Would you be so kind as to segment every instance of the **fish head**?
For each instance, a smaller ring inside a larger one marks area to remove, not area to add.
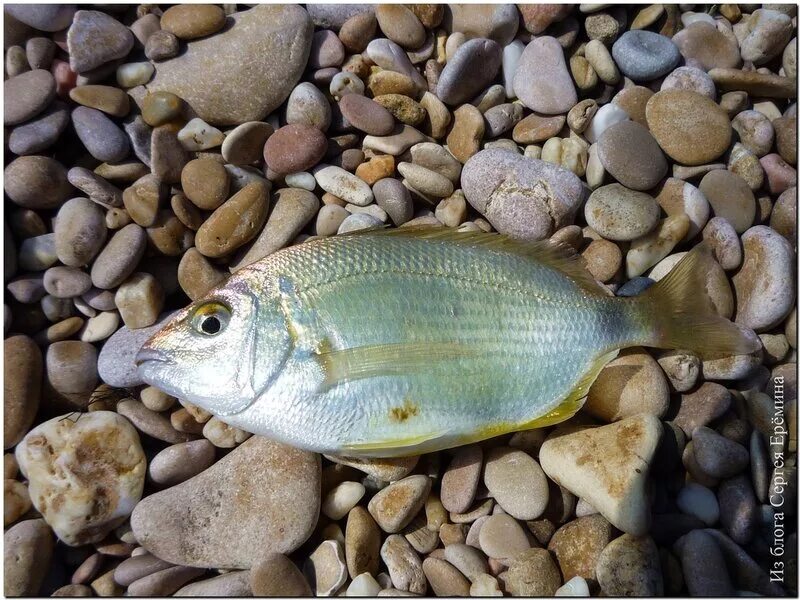
[[[248,408],[261,394],[280,370],[291,350],[291,342],[277,296],[256,294],[244,278],[235,275],[226,283],[177,313],[162,329],[145,342],[135,359],[140,376],[145,382],[179,398],[195,404],[220,417],[232,416]]]

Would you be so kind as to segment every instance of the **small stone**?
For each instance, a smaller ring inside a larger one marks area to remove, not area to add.
[[[365,206],[371,203],[373,199],[373,192],[365,182],[342,168],[323,164],[314,169],[313,174],[320,187],[326,191],[352,204],[359,206]]]
[[[537,38],[528,44],[519,60],[519,64],[513,82],[515,94],[523,104],[532,110],[546,115],[565,114],[577,103],[577,94],[565,62],[562,48],[555,38],[546,36]]]
[[[610,596],[662,596],[664,591],[658,548],[649,536],[636,538],[627,533],[611,542],[600,555],[597,565],[597,578],[603,594]]]
[[[114,234],[104,248],[96,258],[91,268],[91,278],[92,284],[101,289],[111,289],[123,282],[135,269],[144,253],[146,242],[146,235],[143,229],[135,224],[129,224]]]
[[[525,452],[508,448],[494,448],[487,455],[484,470],[484,484],[502,509],[515,518],[522,520],[534,520],[543,514],[547,506],[549,498],[549,491],[546,478],[538,463]]]
[[[9,149],[17,155],[31,155],[46,149],[54,144],[69,124],[70,113],[66,105],[55,100],[42,112],[30,120],[13,128],[8,139]]]
[[[555,230],[572,222],[576,211],[583,198],[583,188],[575,175],[567,170],[540,160],[526,158],[503,150],[492,149],[482,151],[471,159],[464,167],[461,178],[462,188],[469,203],[486,217],[499,232],[520,239],[533,241],[546,238]],[[546,181],[547,185],[543,186],[542,181]],[[524,212],[519,208],[524,205]]]
[[[430,478],[424,475],[414,475],[396,482],[380,491],[369,501],[368,508],[370,513],[381,528],[388,533],[396,533],[405,527],[421,509],[430,490],[431,484]]]
[[[190,40],[210,35],[217,32],[225,26],[226,20],[225,13],[219,6],[211,5],[195,4],[197,5],[175,5],[164,11],[160,22],[161,28],[173,34],[183,40]]]
[[[318,494],[320,470],[319,459],[310,453],[293,449],[259,437],[252,437],[205,471],[186,482],[149,496],[137,505],[131,518],[131,523],[136,539],[153,554],[176,563],[191,566],[226,568],[250,568],[258,558],[249,550],[254,547],[268,547],[281,552],[291,552],[307,539],[317,519],[319,498]],[[272,514],[271,520],[263,521],[262,514]],[[297,498],[307,498],[309,502],[297,502]],[[238,542],[231,544],[232,534]]]
[[[764,8],[754,11],[746,21],[741,21],[734,30],[740,40],[741,58],[745,61],[750,61],[757,65],[764,64],[782,52],[792,36],[793,30],[792,21],[789,16],[778,11]],[[741,28],[741,32],[736,30]]]
[[[67,178],[67,172],[59,162],[51,158],[43,156],[23,156],[15,159],[4,168],[4,189],[7,196],[16,204],[23,207],[37,210],[57,208],[69,197],[73,189]]]
[[[118,289],[115,295],[115,302],[124,323],[129,329],[136,329],[146,327],[154,324],[163,307],[164,299],[164,291],[156,279],[148,273],[133,273]]]
[[[749,463],[749,453],[743,446],[718,434],[707,427],[699,427],[692,432],[694,458],[701,470],[709,476],[722,479],[731,477],[741,472]]]
[[[137,62],[135,63],[128,63],[120,65],[117,69],[116,76],[117,83],[123,88],[128,89],[147,84],[152,78],[155,68],[151,62]]]
[[[178,597],[184,596],[193,597],[223,597],[246,596],[252,593],[249,581],[250,577],[250,572],[246,571],[234,571],[185,585],[172,595]]]
[[[35,69],[12,77],[4,82],[4,125],[15,125],[29,120],[39,114],[50,105],[56,94],[56,83],[50,72],[42,69]]]
[[[612,49],[612,55],[617,65],[626,76],[637,82],[642,81],[651,81],[668,73],[676,67],[681,58],[678,47],[668,37],[646,30],[629,30],[622,34],[614,43]]]
[[[680,510],[686,514],[694,516],[700,519],[708,526],[712,526],[718,521],[720,513],[720,508],[715,495],[713,491],[706,487],[694,482],[688,482],[683,486],[678,494],[676,502]]]
[[[451,105],[463,104],[473,97],[492,82],[500,67],[502,58],[502,49],[495,41],[482,38],[476,38],[468,41],[461,45],[452,57],[447,62],[440,76],[436,89],[436,94],[442,102]]]
[[[626,258],[626,273],[629,278],[641,275],[648,269],[666,257],[673,249],[679,243],[684,239],[689,229],[689,218],[685,215],[676,215],[660,221],[655,229],[650,233],[632,242]]]
[[[459,4],[446,7],[443,23],[447,31],[462,32],[469,38],[478,37],[483,37],[495,40],[502,46],[509,44],[514,38],[519,26],[519,12],[514,4],[479,5]]]
[[[593,585],[596,585],[596,570],[600,555],[614,537],[614,528],[604,517],[596,513],[586,516],[580,516],[562,526],[554,533],[547,546],[548,550],[553,553],[565,580],[580,577]]]
[[[229,174],[220,163],[212,159],[202,158],[189,161],[183,168],[181,174],[181,182],[182,188],[187,197],[199,208],[205,210],[214,210],[220,207],[228,197],[230,182]]]
[[[724,68],[735,68],[741,66],[741,59],[738,46],[735,37],[726,34],[714,24],[703,21],[697,21],[689,25],[674,35],[672,40],[677,46],[683,57],[688,61],[695,61],[699,67],[706,71],[717,67]]]
[[[656,141],[645,127],[633,121],[623,121],[608,127],[598,139],[598,155],[605,168],[615,179],[628,188],[641,191],[651,189],[664,178],[668,169],[667,162]]]
[[[342,113],[353,126],[369,135],[382,136],[389,135],[394,127],[394,118],[388,110],[373,100],[357,94],[347,94],[340,100],[339,105]]]
[[[422,567],[426,577],[434,593],[438,596],[469,596],[470,582],[461,574],[459,570],[448,562],[437,558],[429,557],[423,561]]]
[[[289,124],[277,130],[268,138],[264,147],[264,157],[270,169],[279,174],[293,173],[309,169],[315,165],[324,157],[327,147],[327,141],[323,133],[317,128],[302,124]]]
[[[4,339],[4,448],[8,449],[16,445],[27,432],[33,422],[40,404],[43,368],[42,353],[30,337],[17,335]]]
[[[54,548],[54,542],[51,530],[43,519],[24,520],[5,531],[4,536],[4,594],[8,596],[34,596],[38,595],[49,570]]]
[[[783,320],[790,312],[795,299],[794,290],[793,252],[789,243],[780,234],[765,226],[760,225],[750,229],[742,235],[744,259],[741,269],[733,278],[733,283],[737,306],[736,323],[760,332],[771,329]]]
[[[127,115],[130,109],[130,104],[129,97],[123,90],[111,86],[99,85],[84,85],[72,89],[69,94],[70,98],[81,105],[96,109],[113,116],[120,117]]]
[[[261,229],[267,218],[269,186],[254,181],[232,196],[213,213],[198,230],[195,239],[196,248],[205,256],[214,258],[224,256],[252,240]]]
[[[480,481],[483,461],[483,454],[481,448],[475,445],[469,445],[458,449],[442,477],[441,488],[441,502],[448,511],[459,513],[466,512],[472,504]]]
[[[134,37],[131,31],[114,18],[103,12],[91,10],[78,10],[75,14],[67,34],[67,46],[72,70],[78,73],[84,73],[111,61],[126,57],[134,45]]]
[[[586,262],[587,268],[594,278],[603,283],[610,281],[617,273],[620,269],[622,262],[622,254],[620,248],[614,243],[603,239],[591,240],[593,241],[580,253]]]
[[[651,131],[661,147],[669,156],[680,163],[687,165],[698,165],[710,162],[722,155],[731,143],[731,126],[727,115],[712,99],[692,91],[675,89],[659,91],[647,103],[647,121]]]
[[[355,506],[349,511],[345,533],[345,554],[349,574],[352,579],[363,573],[369,573],[373,575],[377,573],[381,541],[380,529],[372,517],[366,509],[360,506]]]
[[[172,33],[165,30],[159,30],[152,33],[147,39],[145,45],[145,56],[152,61],[158,62],[174,58],[179,53],[179,39]]]
[[[643,193],[628,189],[619,184],[611,184],[599,188],[592,193],[585,206],[585,215],[587,223],[604,238],[617,241],[627,241],[635,239],[647,234],[657,225],[659,213],[659,206],[652,197]]]
[[[539,548],[530,548],[518,554],[510,563],[508,570],[500,576],[505,580],[505,589],[514,596],[552,596],[562,583],[561,577],[558,568],[547,550]]]
[[[101,112],[95,109],[82,106],[73,110],[72,119],[76,132],[89,153],[99,161],[117,162],[125,158],[130,150],[130,144],[127,136],[118,126]]]
[[[649,509],[645,502],[644,489],[648,469],[661,435],[661,428],[656,419],[648,414],[626,419],[610,425],[582,430],[550,438],[542,446],[539,457],[543,469],[549,477],[579,497],[586,499],[617,528],[634,535],[640,535],[648,529]],[[616,441],[622,438],[631,442],[623,448]]]
[[[363,485],[357,482],[345,481],[335,487],[327,494],[323,500],[321,511],[332,520],[338,520],[346,516],[365,494],[365,489]]]
[[[305,564],[306,575],[310,581],[312,590],[316,596],[334,596],[347,580],[347,573],[342,545],[337,541],[325,540],[312,552]]]
[[[530,543],[524,531],[517,521],[509,515],[502,513],[489,516],[482,525],[479,531],[479,541],[481,550],[489,557],[502,560],[514,558],[530,547]]]
[[[694,387],[699,377],[701,365],[699,358],[692,354],[677,350],[671,350],[663,353],[658,357],[657,362],[666,375],[673,390],[679,392],[686,392]]]
[[[746,182],[739,176],[727,170],[720,169],[711,171],[704,176],[700,184],[699,188],[708,200],[716,217],[724,218],[731,224],[736,232],[740,234],[746,231],[752,224],[755,217],[756,203],[752,192]]]
[[[29,479],[31,498],[34,505],[64,543],[75,546],[98,541],[127,518],[142,494],[146,464],[138,436],[128,421],[112,412],[96,411],[84,415],[77,421],[57,417],[45,422],[29,432],[17,448],[16,453],[22,472]],[[94,500],[99,497],[107,499],[101,505]],[[87,448],[94,450],[90,455],[86,454]]]
[[[729,595],[734,593],[734,588],[729,575],[723,555],[713,538],[702,530],[695,530],[683,537],[680,551],[682,568],[687,587],[691,595]]]
[[[380,555],[388,570],[392,583],[396,589],[417,594],[424,594],[427,589],[427,583],[422,567],[422,562],[417,554],[408,542],[403,536],[395,534],[387,537],[380,549]]]
[[[254,596],[312,596],[312,591],[308,582],[300,571],[290,559],[284,555],[274,552],[269,552],[255,563],[250,570],[250,590]]]

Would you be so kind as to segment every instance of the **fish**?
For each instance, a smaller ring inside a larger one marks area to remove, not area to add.
[[[451,448],[511,432],[552,425],[570,419],[582,406],[589,389],[603,367],[625,348],[639,346],[690,350],[705,357],[750,353],[758,344],[744,330],[716,314],[705,290],[705,261],[714,260],[705,244],[698,245],[665,277],[634,298],[617,297],[591,276],[579,255],[549,241],[523,242],[498,234],[419,226],[365,231],[309,241],[280,250],[234,273],[228,280],[181,311],[145,343],[135,358],[143,381],[201,407],[229,425],[300,448],[325,454],[360,457],[401,457]]]

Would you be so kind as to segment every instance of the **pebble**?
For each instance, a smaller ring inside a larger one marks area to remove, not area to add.
[[[134,37],[131,31],[114,18],[103,12],[92,10],[79,10],[74,13],[74,17],[67,33],[67,47],[71,69],[78,73],[84,73],[114,60],[124,58],[131,50],[134,44]]]
[[[760,332],[771,329],[781,322],[789,313],[795,300],[792,249],[787,240],[778,233],[763,225],[759,225],[748,230],[742,236],[744,255],[742,267],[733,278],[733,286],[737,304],[736,323]]]
[[[701,530],[695,530],[683,536],[680,550],[681,564],[684,577],[690,595],[734,595],[734,588],[729,575],[724,558],[713,537]]]
[[[256,162],[262,157],[265,143],[274,131],[269,123],[258,121],[251,121],[239,125],[226,135],[221,147],[222,156],[226,162],[238,165],[246,165]]]
[[[130,107],[129,97],[123,90],[111,86],[99,85],[84,85],[72,89],[69,93],[69,98],[82,105],[96,109],[115,117],[123,117],[128,114]]]
[[[606,171],[623,185],[631,189],[642,191],[651,189],[664,178],[668,169],[667,162],[656,141],[645,127],[633,121],[621,121],[605,129],[598,139],[598,155]]]
[[[175,57],[179,51],[179,40],[174,34],[168,31],[159,29],[151,34],[146,40],[144,50],[145,56],[153,62],[160,62]]]
[[[715,68],[738,68],[741,64],[741,58],[738,44],[733,36],[725,33],[714,24],[703,21],[697,21],[689,25],[674,35],[672,39],[686,61],[693,61],[701,68],[706,71]]]
[[[438,558],[428,557],[423,561],[422,566],[425,575],[434,593],[438,596],[469,596],[470,582],[461,573],[458,569],[446,561]]]
[[[349,511],[345,532],[345,553],[348,571],[352,579],[363,573],[377,574],[381,540],[380,529],[372,517],[366,509],[360,506],[356,506]]]
[[[413,215],[413,205],[409,191],[402,183],[395,179],[391,178],[384,178],[375,183],[372,190],[377,205],[386,211],[392,221],[395,225],[399,226],[410,220]]]
[[[507,448],[494,448],[486,456],[483,479],[487,489],[503,510],[515,518],[522,520],[534,520],[543,514],[548,505],[549,493],[547,480],[538,463],[523,451]]]
[[[686,392],[694,387],[698,380],[701,366],[699,358],[692,354],[676,350],[671,350],[663,353],[658,357],[657,361],[667,377],[669,381],[671,389],[677,392]]]
[[[483,463],[483,453],[480,447],[475,445],[468,445],[457,450],[442,477],[441,488],[441,502],[448,511],[459,513],[466,512],[472,504],[480,481]]]
[[[537,38],[528,44],[520,58],[513,82],[515,94],[524,105],[535,112],[550,115],[567,113],[577,102],[577,92],[567,69],[562,48],[555,38],[546,36]]]
[[[61,541],[72,547],[98,541],[126,519],[142,495],[146,464],[137,433],[127,420],[112,412],[96,411],[83,415],[76,421],[59,417],[46,421],[29,432],[17,448],[16,455],[22,472],[29,481],[31,500]],[[96,498],[103,498],[105,502],[97,503]],[[52,453],[42,450],[51,447]]]
[[[196,249],[205,256],[213,258],[228,255],[254,238],[265,223],[269,206],[269,185],[254,181],[232,196],[213,212],[198,230],[195,239]]]
[[[312,596],[312,591],[310,585],[296,565],[285,555],[274,551],[270,551],[255,561],[250,570],[249,580],[251,593],[255,596]]]
[[[43,368],[42,354],[31,338],[23,335],[15,335],[4,339],[4,354],[5,358],[4,369],[4,448],[10,448],[16,445],[27,432],[33,422],[40,404]]]
[[[261,120],[285,100],[301,76],[311,46],[313,29],[311,21],[305,10],[298,6],[261,5],[248,10],[235,13],[229,17],[230,27],[215,35],[189,42],[186,51],[171,60],[160,63],[155,78],[147,85],[150,91],[170,91],[187,102],[201,119],[214,125],[236,125],[249,121]],[[239,92],[233,96],[227,92],[234,88]],[[252,60],[242,61],[241,56],[248,56]]]
[[[436,90],[436,94],[442,102],[451,105],[457,105],[468,101],[491,83],[500,68],[502,60],[502,48],[498,43],[492,40],[483,38],[478,38],[467,41],[460,46],[453,57],[449,59],[439,78]]]
[[[532,241],[546,238],[555,230],[572,222],[576,211],[583,198],[583,189],[577,177],[567,170],[540,160],[530,159],[502,150],[491,149],[480,152],[465,164],[462,174],[462,189],[468,202],[486,217],[495,229],[512,237]],[[519,207],[522,200],[526,201],[524,213]],[[544,191],[541,186],[542,179],[548,183]]]
[[[772,124],[768,118],[760,112],[753,110],[745,110],[738,113],[731,121],[731,126],[738,135],[740,142],[749,150],[759,158],[768,154],[773,145],[775,134],[775,130]]]
[[[232,263],[231,269],[235,271],[273,253],[279,249],[290,244],[310,220],[316,215],[320,205],[318,198],[307,189],[279,189],[275,194],[274,205],[266,224],[259,236],[242,256]]]
[[[589,122],[585,129],[584,134],[585,139],[592,144],[598,141],[601,135],[608,129],[615,124],[625,121],[629,119],[627,112],[618,105],[611,103],[599,108]]]
[[[481,550],[488,556],[495,559],[513,559],[526,549],[530,548],[530,543],[523,529],[517,521],[509,515],[502,513],[489,516],[483,523],[479,531],[479,542]]]
[[[677,46],[670,38],[648,30],[629,30],[622,34],[614,43],[612,47],[612,55],[617,65],[624,75],[637,82],[654,80],[665,75],[674,69],[682,58]]]
[[[67,173],[62,164],[51,158],[44,156],[23,156],[15,159],[6,166],[4,172],[4,191],[11,201],[20,206],[36,210],[43,210],[57,208],[71,195],[72,187],[67,180]]]
[[[709,476],[720,479],[729,478],[741,472],[749,463],[749,453],[743,446],[718,434],[708,427],[700,426],[692,432],[692,438],[695,461],[700,469]]]
[[[581,577],[576,576],[564,583],[561,587],[557,589],[554,595],[559,596],[586,597],[590,596],[589,588],[585,580]]]
[[[66,105],[55,100],[45,109],[35,117],[13,128],[8,138],[9,149],[17,155],[31,155],[51,147],[59,138],[69,123],[69,111]]]
[[[676,500],[679,509],[686,514],[694,516],[700,519],[708,526],[712,526],[719,520],[720,512],[720,507],[713,491],[706,487],[694,482],[688,482],[681,488]]]
[[[5,13],[25,24],[41,31],[52,32],[57,32],[65,29],[69,27],[75,14],[75,5],[40,5],[10,4],[5,9]]]
[[[183,168],[181,172],[181,184],[184,194],[199,208],[205,210],[214,210],[220,207],[229,196],[230,178],[225,168],[218,161],[208,158],[200,158],[189,161]]]
[[[95,109],[82,106],[72,110],[72,122],[78,136],[89,153],[99,161],[112,162],[117,162],[126,158],[130,150],[130,144],[126,135],[118,126],[101,112]]]
[[[626,241],[633,240],[647,234],[655,228],[658,222],[659,210],[658,205],[652,197],[646,194],[632,190],[616,183],[600,187],[591,194],[585,206],[585,216],[588,224],[604,238],[619,241]]]
[[[650,536],[636,538],[628,534],[624,534],[611,542],[600,554],[597,565],[597,579],[603,594],[611,596],[663,596],[664,590],[658,548]]]
[[[749,19],[741,22],[734,27],[734,31],[740,39],[741,57],[744,61],[749,61],[757,65],[764,64],[782,52],[784,48],[791,38],[793,30],[792,22],[789,16],[778,11],[762,8],[753,12]],[[741,27],[742,32],[736,31]]]
[[[641,415],[597,428],[582,430],[555,438],[548,439],[541,448],[539,458],[543,469],[550,478],[576,495],[587,500],[616,527],[624,532],[639,536],[648,529],[649,512],[644,496],[644,486],[647,470],[661,436],[661,427],[657,420],[649,415]],[[630,443],[622,447],[616,441],[622,437]]]
[[[36,69],[31,71],[27,71],[7,79],[4,83],[4,124],[8,126],[15,125],[28,121],[39,114],[50,105],[56,94],[56,83],[50,72],[42,69]]]
[[[514,39],[519,26],[519,14],[514,5],[510,4],[481,5],[458,4],[446,7],[443,24],[448,31],[465,33],[469,38],[476,37],[483,37],[495,40],[503,47]]]
[[[346,94],[339,102],[339,107],[347,121],[355,127],[369,135],[384,136],[391,134],[394,128],[394,118],[391,113],[375,101],[358,94]]]
[[[576,577],[580,577],[595,586],[596,582],[596,570],[597,562],[602,551],[611,541],[614,536],[614,530],[611,524],[600,514],[595,513],[587,516],[581,516],[563,525],[555,532],[547,545],[548,550],[552,552],[566,581]]]
[[[380,556],[386,566],[393,585],[397,590],[406,591],[415,594],[424,594],[427,589],[427,582],[422,566],[422,561],[406,539],[400,535],[394,534],[387,537],[380,549]]]
[[[190,40],[213,34],[224,27],[226,20],[225,14],[220,7],[212,5],[175,5],[164,11],[160,21],[161,29],[170,32],[182,40]]]
[[[676,69],[665,78],[661,86],[660,90],[673,89],[683,89],[696,92],[706,96],[712,100],[716,100],[716,89],[714,83],[704,70],[694,67],[688,67],[684,66]]]
[[[260,437],[252,437],[212,466],[188,481],[148,496],[136,506],[130,521],[135,537],[150,552],[172,562],[189,566],[225,568],[251,568],[257,559],[248,548],[269,546],[275,552],[291,552],[307,539],[315,525],[319,508],[317,490],[319,485],[320,469],[319,459],[310,453],[290,448]],[[307,503],[298,503],[291,500],[302,497],[317,499]],[[261,516],[265,514],[273,516],[267,522]]]
[[[54,549],[54,542],[51,530],[43,519],[29,519],[20,522],[5,531],[4,536],[4,594],[8,596],[34,596],[38,595],[49,570]]]
[[[111,237],[106,245],[96,258],[91,269],[91,281],[94,286],[103,289],[110,289],[116,287],[128,277],[136,267],[144,253],[146,242],[146,235],[143,229],[135,224],[129,224],[118,231]]]
[[[539,548],[531,548],[518,553],[510,563],[508,570],[500,576],[505,582],[505,588],[514,596],[552,596],[562,583],[561,575],[555,563],[547,550]]]
[[[359,501],[365,494],[365,489],[363,485],[357,482],[345,481],[336,486],[327,494],[323,500],[321,509],[324,514],[333,520],[337,520],[341,519],[348,514],[353,507],[357,505]]]
[[[342,545],[337,541],[327,540],[321,543],[310,555],[305,564],[304,570],[309,581],[313,592],[317,596],[334,596],[347,580],[347,573]]]
[[[352,204],[359,206],[366,206],[374,200],[373,192],[365,182],[352,174],[339,167],[321,164],[313,170],[313,174],[319,186],[326,191]]]
[[[134,88],[138,86],[147,84],[151,80],[152,76],[155,71],[155,67],[149,62],[124,63],[118,67],[116,73],[116,79],[118,84],[123,88]]]
[[[729,146],[731,139],[731,126],[727,115],[714,101],[703,95],[692,91],[677,89],[668,89],[656,93],[647,103],[647,121],[651,132],[663,150],[677,162],[687,165],[699,165],[710,162],[722,155]]]
[[[318,129],[309,125],[295,123],[287,125],[279,129],[267,139],[264,149],[264,157],[270,169],[279,174],[293,173],[309,169],[315,165],[324,157],[327,147],[327,141],[323,133]]]
[[[732,225],[735,231],[740,234],[747,230],[752,224],[755,217],[756,205],[754,195],[745,181],[737,175],[729,171],[720,169],[711,171],[704,176],[700,184],[699,189],[708,200],[716,217],[723,218]]]
[[[655,230],[648,234],[631,242],[630,248],[626,256],[626,273],[628,277],[635,277],[641,275],[651,267],[666,257],[673,249],[679,243],[684,239],[689,229],[689,218],[685,215],[676,215],[660,221]]]
[[[383,531],[390,533],[396,533],[404,528],[422,508],[432,485],[430,479],[424,475],[413,475],[400,480],[381,490],[369,501],[368,506],[369,511]]]

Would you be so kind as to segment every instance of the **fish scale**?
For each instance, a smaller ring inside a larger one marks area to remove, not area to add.
[[[413,373],[345,382],[312,398],[293,398],[302,408],[293,413],[306,421],[309,439],[330,439],[331,448],[374,438],[397,439],[432,436],[449,424],[448,436],[461,437],[476,429],[528,422],[556,407],[595,360],[619,339],[614,328],[607,327],[607,297],[587,294],[561,273],[518,255],[442,242],[423,244],[406,238],[354,237],[331,244],[302,245],[288,251],[271,268],[293,282],[299,310],[312,324],[303,330],[311,337],[310,347],[327,338],[337,349],[392,343],[400,344],[453,342],[462,344],[475,354],[447,361]],[[271,420],[272,410],[259,418],[259,405],[285,403],[292,393],[282,386],[272,391],[274,402],[258,402],[236,418],[242,422],[255,418],[265,423]],[[288,436],[301,429],[301,423],[283,422],[281,434]],[[350,414],[346,424],[331,423],[328,414]],[[415,413],[401,420],[392,415],[405,406]]]

